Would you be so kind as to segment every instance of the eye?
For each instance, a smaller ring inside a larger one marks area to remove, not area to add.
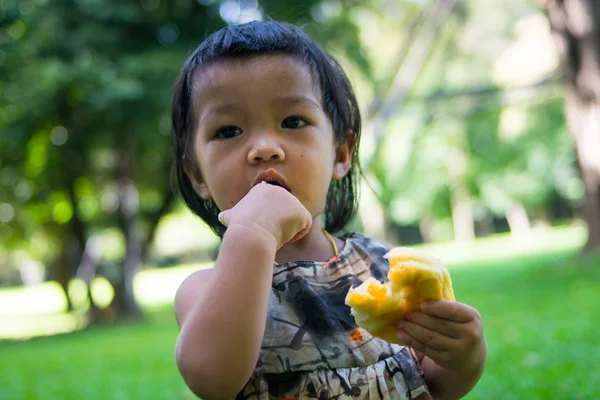
[[[234,126],[226,126],[221,128],[216,132],[216,133],[215,137],[219,139],[227,139],[235,137],[240,135],[244,132],[238,127]]]
[[[298,129],[308,125],[307,121],[306,121],[300,117],[292,116],[284,119],[281,124],[282,128],[291,129]]]

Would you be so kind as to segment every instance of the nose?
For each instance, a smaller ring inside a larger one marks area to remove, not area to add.
[[[285,153],[279,142],[274,134],[267,134],[258,135],[252,143],[248,153],[248,162],[251,164],[256,164],[262,162],[285,161]]]

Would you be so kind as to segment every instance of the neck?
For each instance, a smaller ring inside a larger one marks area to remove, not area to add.
[[[318,261],[322,262],[327,261],[335,255],[331,244],[329,240],[322,231],[322,219],[320,215],[313,219],[311,228],[307,234],[301,239],[293,243],[289,243],[281,247],[276,254],[275,261],[280,264],[293,261]],[[340,244],[341,240],[336,239],[336,243],[339,249],[341,249]]]

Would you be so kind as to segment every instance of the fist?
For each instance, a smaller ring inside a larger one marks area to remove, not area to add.
[[[277,241],[277,250],[287,243],[298,240],[308,233],[312,225],[312,216],[299,200],[285,189],[268,183],[263,182],[256,185],[232,208],[219,213],[219,221],[226,226],[237,224],[245,226],[249,228],[263,230]]]

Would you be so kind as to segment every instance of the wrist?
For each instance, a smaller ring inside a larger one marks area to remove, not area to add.
[[[469,370],[470,375],[478,378],[482,375],[486,365],[487,357],[487,345],[485,341],[483,341],[480,348],[477,352],[474,360],[471,367],[470,372]]]
[[[460,399],[473,389],[481,377],[483,373],[486,363],[486,358],[481,359],[468,368],[457,370],[448,369],[439,365],[426,355],[421,363],[424,373],[426,383],[433,398],[437,400],[453,400]]]
[[[238,244],[240,239],[246,243],[250,243],[254,246],[260,247],[272,252],[274,258],[275,254],[278,249],[278,240],[274,235],[264,228],[256,224],[247,225],[243,224],[235,223],[227,227],[223,240],[234,239]]]

